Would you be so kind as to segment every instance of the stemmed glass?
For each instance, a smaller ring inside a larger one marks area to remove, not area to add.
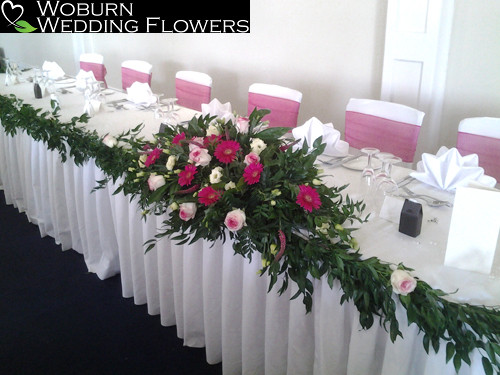
[[[157,119],[163,120],[165,114],[162,108],[161,107],[161,100],[160,98],[164,95],[162,94],[154,94],[155,99],[154,108],[154,118]]]
[[[178,99],[176,98],[168,98],[166,101],[167,110],[165,114],[164,119],[162,122],[168,124],[168,125],[173,126],[177,125],[179,118],[178,114],[177,114],[175,109],[175,105]]]
[[[384,196],[388,194],[394,193],[398,188],[397,182],[393,179],[391,175],[392,171],[392,167],[393,165],[401,162],[403,160],[401,158],[393,155],[388,155],[382,159],[383,163],[383,172],[381,172],[380,176],[377,180],[377,190],[383,193]]]
[[[363,170],[362,173],[362,177],[366,179],[367,179],[368,184],[371,184],[373,178],[375,174],[375,171],[372,165],[372,157],[378,153],[380,151],[376,148],[370,147],[366,147],[359,150],[363,153],[367,155],[367,164]]]

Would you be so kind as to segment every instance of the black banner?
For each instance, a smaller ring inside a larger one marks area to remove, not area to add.
[[[7,33],[186,33],[250,33],[250,0],[238,1],[197,2],[187,1],[178,2],[168,1],[88,2],[81,2],[73,3],[68,1],[54,0],[38,0],[34,1],[12,0],[0,0],[1,7],[0,22],[0,33]]]

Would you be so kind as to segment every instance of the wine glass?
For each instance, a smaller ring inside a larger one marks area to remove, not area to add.
[[[161,100],[160,98],[165,94],[153,94],[155,98],[154,109],[154,118],[157,119],[163,120],[165,113],[161,107]]]
[[[367,164],[365,167],[362,172],[362,177],[366,179],[368,184],[371,184],[373,176],[375,175],[375,171],[372,165],[372,157],[378,153],[380,151],[376,148],[370,147],[366,147],[359,150],[363,153],[367,155]]]
[[[167,110],[165,114],[164,119],[162,122],[167,124],[171,126],[176,126],[179,120],[179,116],[176,112],[175,105],[178,99],[176,98],[167,98],[166,101]]]
[[[403,160],[399,157],[393,155],[391,156],[387,156],[383,159],[384,171],[381,175],[380,179],[378,179],[377,184],[377,190],[381,191],[385,195],[390,194],[395,192],[398,188],[397,182],[391,176],[392,172],[392,168],[394,164],[400,163]]]
[[[381,169],[379,171],[376,175],[375,177],[376,181],[380,181],[390,175],[390,171],[387,170],[388,162],[385,160],[391,158],[395,156],[391,153],[387,152],[380,152],[376,154],[376,158],[380,160],[382,163]]]

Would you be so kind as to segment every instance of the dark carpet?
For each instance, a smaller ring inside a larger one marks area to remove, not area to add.
[[[121,281],[119,275],[102,281],[94,274],[87,272],[83,256],[72,250],[62,251],[51,237],[41,238],[37,226],[28,222],[26,215],[10,205],[5,205],[4,191],[0,191],[0,375],[49,374],[59,375],[82,374],[104,375],[111,374],[180,374],[206,375],[223,373],[221,364],[211,366],[206,363],[205,350],[185,347],[176,334],[176,327],[161,327],[159,316],[149,316],[146,305],[136,306],[132,299],[124,299],[121,294]]]

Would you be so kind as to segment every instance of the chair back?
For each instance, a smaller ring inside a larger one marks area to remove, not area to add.
[[[125,90],[129,87],[135,82],[148,83],[151,87],[152,69],[152,65],[147,62],[139,60],[126,60],[121,64],[122,86],[123,90]]]
[[[212,85],[212,79],[208,74],[192,71],[177,71],[175,79],[176,98],[178,99],[177,103],[182,106],[199,111],[201,111],[201,105],[210,102]]]
[[[412,163],[414,159],[419,134],[424,116],[423,112],[407,106],[395,103],[383,101],[367,99],[359,99],[351,98],[348,103],[345,116],[345,140],[353,147],[359,149],[366,147],[375,147],[381,151],[388,152],[400,157],[403,162]]]
[[[302,93],[296,90],[285,87],[270,84],[254,83],[249,87],[248,98],[248,105],[247,112],[249,116],[255,109],[268,109],[272,112],[262,118],[265,121],[269,121],[269,127],[296,127],[297,123],[298,115],[302,98]]]
[[[468,155],[473,153],[478,155],[478,164],[485,170],[485,174],[493,177],[500,182],[500,118],[484,117],[476,117],[464,119],[459,123],[456,147],[462,156]]]
[[[79,63],[80,65],[80,69],[87,72],[92,71],[96,80],[104,83],[105,87],[108,87],[106,82],[105,77],[107,73],[104,63],[104,59],[102,55],[94,53],[86,53],[81,55],[80,54],[80,59]]]

